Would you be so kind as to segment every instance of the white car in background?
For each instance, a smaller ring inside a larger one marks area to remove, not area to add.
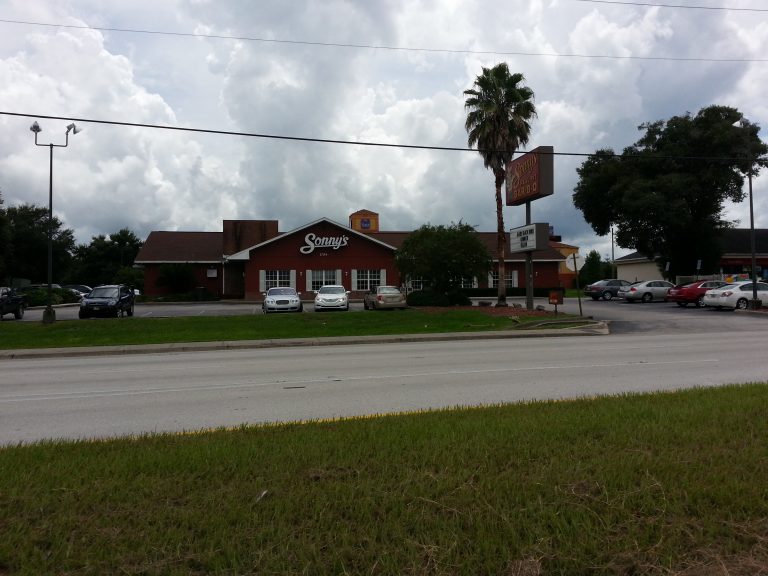
[[[644,303],[650,302],[655,300],[660,301],[667,301],[667,294],[670,288],[674,287],[673,283],[663,280],[646,281],[636,282],[628,286],[619,287],[618,296],[626,300],[627,302],[640,301]]]
[[[338,285],[325,285],[315,292],[316,296],[314,302],[314,307],[315,311],[334,309],[341,310],[349,310],[349,293],[344,286]]]
[[[732,309],[746,309],[753,295],[753,285],[752,281],[743,281],[725,285],[719,288],[709,290],[704,294],[703,301],[704,305],[719,309],[723,308]],[[768,283],[762,282],[757,282],[757,297],[764,302],[768,302]]]

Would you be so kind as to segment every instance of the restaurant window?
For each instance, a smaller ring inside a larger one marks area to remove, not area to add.
[[[265,270],[265,287],[266,289],[278,287],[291,287],[290,278],[290,270]]]
[[[381,285],[381,269],[374,269],[362,270],[358,269],[356,272],[356,285],[355,290],[363,290],[367,291],[377,287],[377,286]]]
[[[337,278],[337,270],[311,270],[311,290],[318,290],[325,285],[335,285],[340,284]]]
[[[513,287],[517,287],[517,270],[509,271],[505,271],[506,288],[510,288]],[[491,288],[497,288],[499,283],[498,276],[498,271],[492,271],[491,274],[492,281],[491,282]]]
[[[411,278],[406,282],[406,287],[408,291],[416,291],[423,290],[424,286],[423,278]]]

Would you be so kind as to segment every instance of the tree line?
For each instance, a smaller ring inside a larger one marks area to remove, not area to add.
[[[124,283],[143,288],[143,271],[133,269],[134,260],[143,243],[133,232],[125,228],[111,234],[93,236],[89,244],[76,244],[73,230],[64,227],[61,221],[55,216],[50,224],[52,232],[52,252],[53,282],[59,284],[83,284],[91,286],[113,283]],[[29,204],[5,207],[0,193],[0,285],[18,285],[29,282],[47,284],[48,242],[49,219],[47,208]]]

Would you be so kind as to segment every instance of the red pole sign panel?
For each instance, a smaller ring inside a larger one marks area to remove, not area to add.
[[[508,163],[506,173],[506,205],[515,206],[553,194],[553,146],[540,146],[531,151]]]

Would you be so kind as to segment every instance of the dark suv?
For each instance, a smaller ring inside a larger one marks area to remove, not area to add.
[[[16,319],[22,319],[27,305],[25,296],[17,293],[14,289],[7,287],[0,287],[0,321],[5,314],[13,314]]]
[[[79,318],[83,319],[93,316],[109,316],[120,317],[124,315],[133,316],[134,312],[134,292],[129,286],[120,284],[118,285],[105,285],[94,288],[90,293],[83,297],[80,303]]]
[[[617,297],[619,289],[623,286],[629,286],[631,283],[625,280],[613,279],[605,279],[586,286],[584,290],[584,294],[591,297],[595,301],[601,298],[604,300],[610,300],[615,297]]]

